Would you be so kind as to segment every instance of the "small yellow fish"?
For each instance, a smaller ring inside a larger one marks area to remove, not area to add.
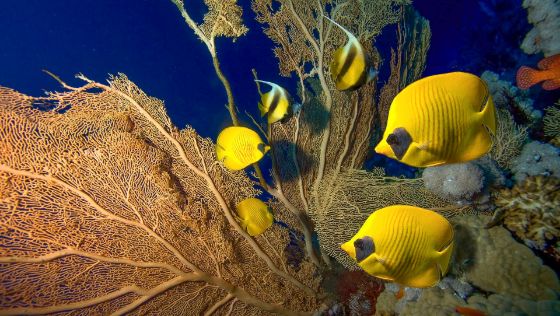
[[[475,75],[462,72],[454,72],[426,77],[411,84],[401,91],[394,99],[390,108],[386,127],[383,138],[375,148],[375,152],[400,161],[408,165],[418,167],[427,167],[450,163],[466,162],[480,157],[489,151],[492,145],[490,133],[495,133],[496,126],[495,109],[491,96],[485,82]]]
[[[341,25],[326,16],[322,16],[344,31],[348,38],[347,44],[338,48],[334,53],[333,59],[330,65],[330,71],[337,90],[355,90],[359,88],[363,85],[374,79],[378,72],[373,67],[364,49],[355,36]]]
[[[216,151],[218,160],[223,162],[226,167],[232,170],[240,170],[260,160],[268,151],[271,147],[264,143],[256,132],[248,128],[236,126],[224,128],[218,137],[216,144]]]
[[[357,261],[359,266],[369,274],[379,278],[395,282],[404,286],[421,288],[435,286],[447,271],[453,247],[453,229],[450,223],[442,216],[432,211],[417,207],[402,205],[395,205],[380,209],[371,214],[354,237],[340,247],[351,257]]]
[[[298,108],[300,104],[295,104],[287,91],[277,84],[271,82],[259,80],[254,80],[257,82],[263,83],[271,86],[272,88],[269,92],[262,94],[261,99],[258,105],[261,115],[262,116],[268,114],[268,123],[271,124],[280,121],[284,121],[291,117],[294,112],[294,107]]]
[[[242,219],[241,224],[244,229],[252,236],[258,235],[262,233],[273,224],[273,216],[269,207],[264,203],[260,200],[255,198],[248,198],[238,203],[236,207],[238,216]]]

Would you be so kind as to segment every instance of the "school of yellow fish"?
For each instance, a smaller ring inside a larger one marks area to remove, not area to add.
[[[486,84],[478,76],[462,72],[453,72],[423,78],[411,84],[398,93],[391,104],[386,127],[382,138],[375,148],[375,152],[414,167],[425,167],[469,161],[480,157],[488,152],[492,145],[491,134],[495,133],[496,125],[495,108]],[[409,205],[394,205],[374,211],[350,240],[342,244],[341,248],[365,271],[370,275],[406,286],[422,288],[436,285],[447,272],[453,248],[454,228],[444,217],[433,211]],[[375,78],[377,72],[356,36],[328,17],[322,16],[347,34],[347,42],[334,52],[330,66],[331,78],[337,90],[341,91],[358,89]],[[218,138],[216,144],[217,159],[228,169],[241,170],[263,158],[270,148],[260,137],[258,133],[246,127],[234,126],[223,129]],[[283,123],[297,112],[297,106],[284,88],[272,82],[255,80],[271,87],[269,92],[262,94],[258,106],[261,116],[267,115],[267,124]],[[256,198],[242,200],[236,207],[241,226],[252,236],[260,235],[275,222],[272,213],[267,204]]]

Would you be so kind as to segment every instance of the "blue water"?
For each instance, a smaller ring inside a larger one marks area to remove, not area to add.
[[[125,73],[148,94],[164,100],[173,122],[181,128],[190,123],[201,135],[215,138],[219,131],[231,121],[224,107],[227,102],[223,88],[215,75],[207,49],[187,26],[171,1],[121,0],[117,1],[103,0],[64,1],[60,0],[2,0],[0,4],[0,85],[7,86],[32,95],[42,94],[44,90],[50,91],[60,89],[57,83],[40,70],[48,69],[75,86],[80,83],[73,77],[78,71],[97,81],[104,81],[108,74]],[[524,35],[530,28],[520,0],[449,1],[443,0],[415,0],[414,5],[431,23],[433,36],[425,75],[457,70],[470,71],[479,75],[485,69],[506,73],[511,81],[520,61],[507,56],[523,56],[518,47]],[[260,78],[280,83],[295,92],[295,81],[278,76],[277,62],[271,50],[272,43],[261,31],[261,26],[256,22],[248,1],[243,1],[245,22],[251,31],[233,43],[230,39],[218,38],[217,46],[224,73],[231,82],[235,99],[244,119],[245,110],[257,115],[256,106],[258,98],[252,78],[251,68],[257,69]],[[196,20],[201,21],[205,8],[202,1],[196,2],[187,1],[187,8]],[[384,33],[385,43],[391,43],[393,29],[387,28]],[[535,62],[540,58],[536,56],[531,59]],[[511,32],[513,26],[517,32]]]

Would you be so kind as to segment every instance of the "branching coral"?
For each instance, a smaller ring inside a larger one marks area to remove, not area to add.
[[[553,106],[548,107],[545,109],[546,113],[543,119],[544,127],[544,132],[546,136],[554,138],[560,138],[560,101]]]
[[[314,277],[315,267],[307,261],[302,262],[298,272],[285,265],[285,256],[277,251],[289,242],[288,232],[275,225],[257,238],[250,237],[238,224],[232,214],[232,207],[241,200],[259,193],[244,173],[232,173],[216,162],[213,142],[200,137],[190,127],[179,131],[171,124],[161,101],[146,95],[124,76],[111,78],[109,85],[89,81],[78,89],[64,85],[71,91],[38,98],[30,97],[6,88],[0,88],[0,276],[0,314],[7,315],[56,312],[78,309],[80,313],[101,314],[150,313],[157,309],[165,314],[208,314],[231,311],[241,314],[267,311],[287,314],[310,312],[318,307],[316,292],[319,280]]]
[[[497,116],[496,117],[497,124],[496,133],[492,135],[493,143],[489,156],[498,163],[499,166],[505,169],[510,169],[513,159],[517,157],[520,154],[522,147],[528,138],[528,128],[515,123],[512,115],[505,109],[498,109],[496,112]]]
[[[500,191],[496,198],[495,204],[498,208],[496,215],[496,219],[502,219],[505,226],[512,231],[530,247],[543,250],[548,245],[556,243],[560,236],[560,179],[549,177],[538,176],[536,177],[529,177],[522,183],[515,186],[511,189],[505,189]]]

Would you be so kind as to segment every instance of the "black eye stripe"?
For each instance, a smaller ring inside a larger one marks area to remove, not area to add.
[[[372,238],[368,236],[365,236],[365,237],[355,240],[354,245],[356,254],[356,258],[357,262],[360,262],[368,257],[375,252],[375,246]]]

